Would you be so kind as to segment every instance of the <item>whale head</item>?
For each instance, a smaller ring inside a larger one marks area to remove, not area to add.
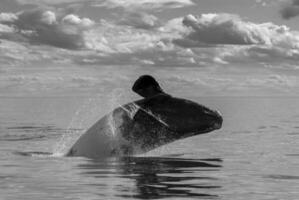
[[[223,119],[221,115],[218,111],[214,110],[189,100],[172,97],[173,96],[162,94],[164,95],[158,95],[152,98],[142,100],[135,103],[139,106],[150,115],[154,116],[157,120],[169,130],[171,130],[166,137],[176,140],[196,135],[201,134],[207,133],[221,128],[222,126]]]

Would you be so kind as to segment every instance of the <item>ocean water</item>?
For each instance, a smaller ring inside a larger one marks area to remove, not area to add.
[[[130,97],[119,100],[105,100],[101,95],[57,96],[12,96],[0,97],[0,200],[51,199],[55,200],[68,199],[72,200],[115,199],[175,199],[272,200],[299,200],[299,97],[231,97],[183,96],[221,111],[224,121],[222,129],[203,135],[193,137],[178,141],[154,150],[146,154],[127,158],[109,158],[98,160],[61,156],[62,152],[69,148],[72,142],[87,128],[95,121],[115,106],[126,101],[132,100],[137,97]]]

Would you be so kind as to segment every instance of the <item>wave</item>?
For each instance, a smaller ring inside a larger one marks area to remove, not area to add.
[[[12,142],[17,141],[35,141],[46,140],[52,138],[57,138],[61,136],[63,134],[71,132],[78,131],[77,129],[63,129],[52,126],[47,125],[45,126],[41,126],[25,125],[23,126],[17,126],[7,127],[6,129],[7,133],[5,134],[0,134],[0,141],[8,141]]]

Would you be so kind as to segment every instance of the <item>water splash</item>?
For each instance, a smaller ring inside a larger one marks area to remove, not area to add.
[[[122,123],[122,116],[116,116],[115,113],[112,112],[108,117],[108,122],[107,122],[109,127],[111,131],[111,136],[113,137],[117,137],[115,136],[119,135],[118,130],[118,125]],[[124,95],[124,91],[121,89],[120,88],[113,90],[113,92],[111,94],[111,98],[110,96],[111,101],[109,103],[110,110],[114,110],[115,108],[116,107],[120,105],[120,99],[123,99]]]
[[[62,135],[60,139],[54,147],[53,156],[59,156],[57,157],[63,156],[67,153],[70,147],[74,145],[74,144],[80,137],[80,136],[86,132],[86,128],[84,125],[89,123],[85,123],[91,120],[91,116],[96,114],[94,113],[100,113],[101,109],[96,109],[101,101],[103,102],[102,95],[98,94],[97,96],[89,98],[81,105],[75,113],[67,129],[66,133]],[[119,129],[118,128],[122,121],[122,116],[113,116],[113,114],[110,114],[107,121],[110,131],[105,132],[105,134],[109,134],[109,136],[115,137],[120,134],[118,134]],[[113,110],[120,104],[120,100],[125,98],[124,97],[125,92],[121,89],[116,89],[111,92],[108,104],[109,110]],[[73,128],[76,127],[76,129]]]
[[[89,98],[84,102],[82,106],[78,108],[70,122],[68,127],[66,133],[64,133],[60,139],[56,144],[54,148],[53,155],[58,157],[63,156],[66,154],[69,149],[79,138],[86,130],[85,126],[84,128],[84,123],[85,125],[88,120],[89,122],[90,117],[86,117],[91,115],[91,112],[93,112],[97,111],[96,107],[96,103],[99,102],[100,95],[91,98]],[[73,128],[76,127],[76,129]]]
[[[90,115],[100,110],[96,109],[101,96],[102,95],[97,95],[96,97],[92,97],[85,101],[81,107],[77,110],[69,125],[65,134],[63,134],[61,138],[54,147],[53,156],[64,156],[68,151],[71,146],[78,140],[80,136],[86,132],[84,125],[88,121],[90,121]],[[134,103],[131,103],[126,106],[122,105],[124,99],[128,99],[124,90],[119,88],[119,89],[114,89],[110,96],[108,104],[109,110],[114,110],[116,106],[122,108],[129,117],[133,119],[137,112],[141,110],[161,123],[167,127],[170,126],[158,115],[153,113],[149,110],[147,110]],[[114,138],[117,143],[118,140],[122,140],[124,139],[118,136],[122,135],[119,133],[120,129],[119,128],[123,123],[123,112],[117,113],[112,112],[107,118],[107,124],[110,130],[103,134],[109,134],[110,137]],[[73,128],[76,127],[76,129]]]

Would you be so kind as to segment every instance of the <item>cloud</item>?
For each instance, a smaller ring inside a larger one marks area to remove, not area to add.
[[[16,30],[13,34],[2,36],[1,37],[5,39],[21,41],[26,41],[33,44],[44,44],[57,47],[69,49],[79,49],[85,47],[84,38],[84,32],[89,29],[94,25],[93,21],[87,18],[81,18],[75,15],[69,14],[71,15],[61,16],[57,15],[54,11],[35,10],[25,11],[17,14],[7,13],[2,13],[0,16],[0,22],[3,26],[7,26]]]
[[[17,15],[16,15],[13,13],[0,13],[0,23],[5,22],[13,22],[17,20],[18,19]]]
[[[257,5],[258,4],[261,4],[263,6],[267,6],[268,5],[268,1],[262,0],[256,0]]]
[[[42,59],[41,52],[40,48],[36,51],[27,47],[23,44],[22,43],[5,40],[0,40],[0,60],[1,66],[15,66],[20,65],[34,61],[37,61]]]
[[[107,0],[97,3],[96,0],[94,6],[106,7],[111,8],[120,7],[133,10],[140,9],[150,10],[152,9],[171,8],[176,8],[194,5],[193,1],[191,0],[137,0],[139,1],[133,0],[125,0],[121,1],[117,0]]]
[[[23,4],[27,4],[38,5],[43,4],[52,5],[59,4],[72,3],[83,2],[83,0],[16,0],[18,3]]]
[[[48,25],[52,25],[56,23],[56,14],[54,12],[50,11],[46,11],[41,14],[41,18],[40,20],[41,22],[46,24]]]
[[[200,64],[196,62],[192,56],[183,54],[185,50],[179,51],[176,49],[166,51],[160,50],[153,48],[148,48],[150,49],[145,49],[133,52],[128,53],[122,52],[110,54],[91,54],[83,56],[84,55],[74,57],[73,60],[76,63],[82,65],[130,65],[153,66],[157,66],[161,67],[166,66],[176,67],[181,66],[200,66]]]
[[[261,45],[254,45],[252,46],[233,46],[223,47],[218,49],[216,55],[224,61],[228,63],[240,66],[265,67],[273,66],[273,68],[284,68],[283,66],[290,65],[286,68],[293,68],[290,66],[297,66],[299,58],[299,49],[292,49],[277,47]]]
[[[79,16],[72,14],[68,14],[70,15],[66,15],[62,20],[62,22],[66,24],[78,26],[83,28],[87,28],[92,26],[96,23],[88,18],[80,18]]]
[[[130,13],[126,13],[124,17],[123,16],[119,23],[122,25],[126,25],[131,26],[137,28],[146,29],[150,29],[159,27],[161,25],[158,18],[156,16],[145,13],[135,12],[128,12]]]
[[[259,24],[242,20],[240,17],[228,14],[203,14],[197,17],[192,15],[187,16],[182,18],[174,19],[169,22],[161,29],[165,32],[171,32],[173,36],[172,42],[178,46],[184,48],[191,48],[198,56],[203,52],[208,52],[214,63],[223,64],[248,62],[260,64],[264,62],[267,63],[272,63],[281,64],[284,62],[289,62],[293,64],[299,60],[298,54],[299,50],[299,32],[293,31],[286,26],[281,26],[270,23],[265,23]]]
[[[186,16],[182,20],[182,26],[180,30],[183,37],[176,40],[176,44],[186,47],[190,46],[194,47],[198,46],[198,47],[206,45],[253,45],[257,44],[262,45],[286,45],[290,47],[299,45],[298,34],[299,33],[291,32],[287,26],[279,26],[272,23],[268,23],[258,24],[245,21],[235,15],[225,14],[203,14],[198,17],[191,15]]]
[[[281,16],[285,19],[290,19],[299,15],[299,0],[293,0],[288,2],[283,6],[283,8],[281,10]]]
[[[73,14],[60,14],[50,10],[34,10],[16,14],[6,13],[0,15],[0,38],[18,43],[25,44],[29,51],[34,50],[34,56],[40,56],[40,60],[47,59],[51,62],[74,63],[81,65],[144,65],[167,66],[205,66],[238,65],[242,64],[262,66],[271,65],[275,66],[288,64],[294,66],[299,60],[299,33],[285,26],[279,26],[272,23],[265,23],[259,24],[243,20],[239,16],[228,14],[203,14],[199,16],[188,15],[184,17],[172,19],[164,24],[158,17],[149,14],[132,12],[126,14],[121,20],[111,21],[101,20],[97,22],[87,18],[83,18]],[[41,53],[36,53],[40,48],[50,47],[45,50],[40,50]]]
[[[274,6],[279,4],[284,3],[289,0],[255,0],[256,4],[260,4],[260,5],[265,7],[266,6]]]
[[[177,8],[194,5],[193,1],[191,0],[137,0],[139,1],[133,0],[17,0],[17,2],[21,4],[42,5],[49,5],[53,6],[61,4],[73,4],[75,3],[88,4],[92,6],[100,7],[115,8],[122,8],[131,10],[142,9],[146,10],[153,9],[175,8]]]
[[[183,25],[191,29],[190,33],[187,37],[188,39],[202,43],[213,44],[251,44],[260,43],[262,40],[262,38],[258,36],[254,29],[254,25],[249,23],[244,22],[237,16],[226,14],[204,14],[197,18],[192,15],[186,16],[183,20]]]
[[[0,24],[0,38],[1,36],[1,35],[9,33],[12,33],[16,30],[14,28],[3,24]]]

